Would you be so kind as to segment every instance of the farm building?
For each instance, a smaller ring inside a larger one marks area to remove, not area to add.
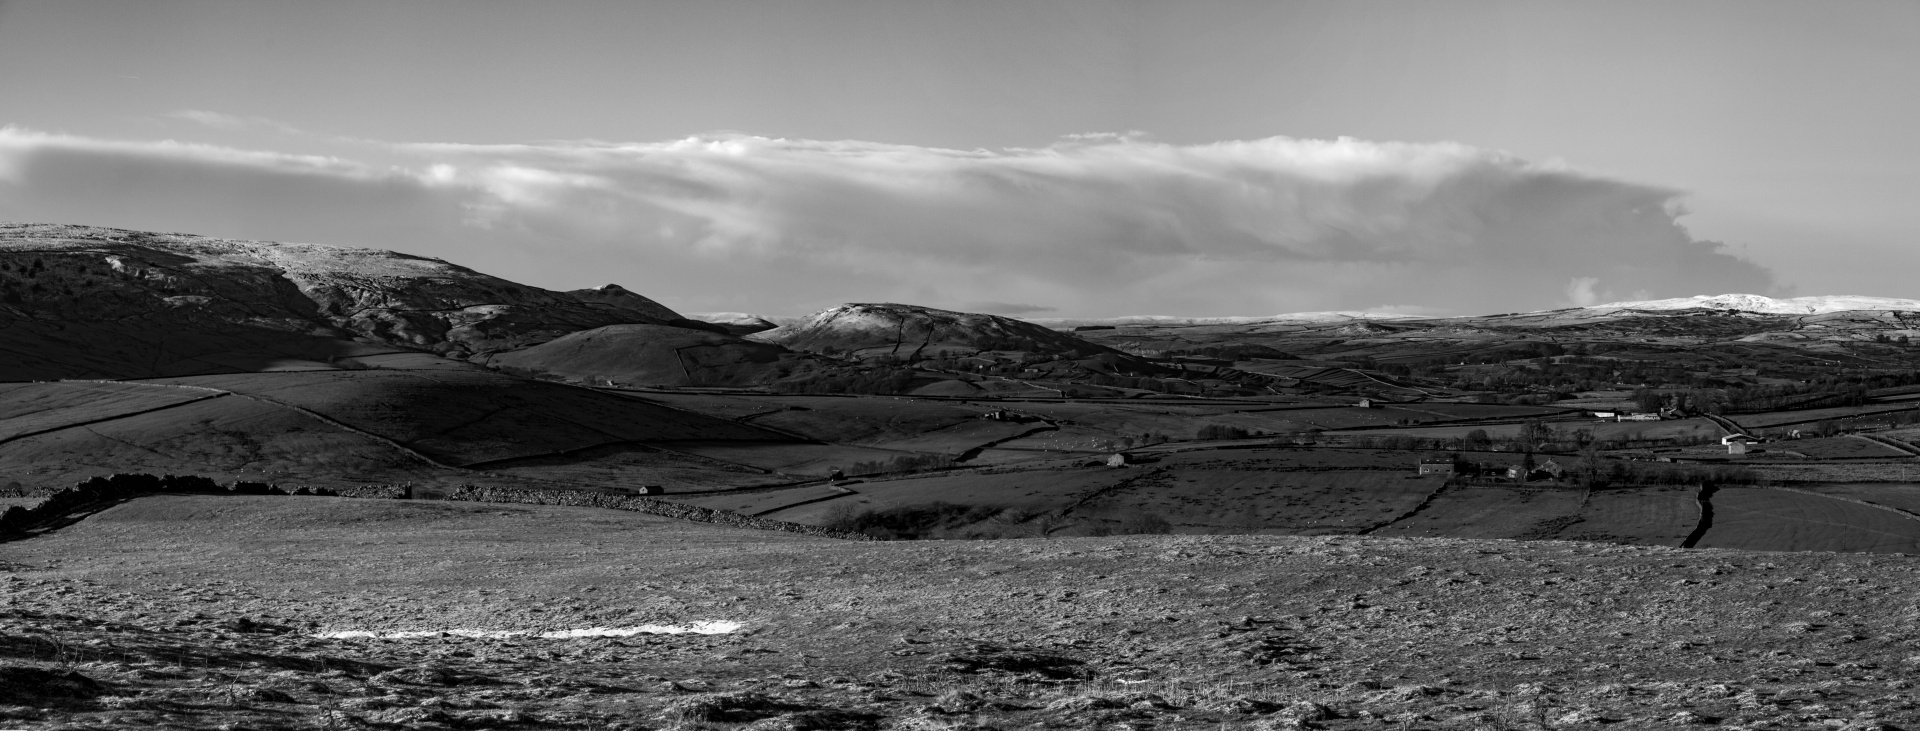
[[[1722,444],[1726,446],[1730,455],[1747,454],[1750,445],[1763,440],[1743,434],[1732,434],[1721,439]]]
[[[1547,478],[1558,480],[1565,474],[1565,468],[1552,459],[1550,459],[1535,467],[1530,477],[1534,479]]]
[[[1135,458],[1127,453],[1122,452],[1109,455],[1105,462],[1107,466],[1116,468],[1127,466],[1135,462]]]
[[[1662,417],[1656,413],[1620,413],[1615,417],[1617,422],[1638,421],[1660,421]]]
[[[1456,468],[1454,460],[1447,458],[1421,458],[1417,464],[1418,474],[1422,475],[1431,474],[1446,474],[1450,475],[1456,473]]]
[[[1616,418],[1616,413],[1611,411],[1596,411],[1591,414],[1596,418],[1604,420]]]
[[[1359,400],[1356,406],[1359,408],[1367,409],[1376,408],[1375,402],[1372,399],[1364,398]]]

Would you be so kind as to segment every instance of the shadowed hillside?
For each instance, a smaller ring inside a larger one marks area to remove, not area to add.
[[[570,332],[615,324],[668,322],[678,315],[648,300],[616,288],[565,294],[522,285],[442,261],[381,250],[237,240],[92,227],[38,224],[0,224],[0,326],[6,333],[0,379],[40,379],[66,377],[134,377],[281,369],[328,368],[340,359],[404,351],[423,351],[457,358],[536,344]]]

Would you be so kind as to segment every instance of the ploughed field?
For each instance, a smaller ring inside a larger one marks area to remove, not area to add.
[[[1920,723],[1911,676],[1920,648],[1910,631],[1920,558],[1438,538],[1160,535],[981,541],[849,542],[676,521],[620,511],[485,503],[332,498],[157,495],[124,502],[56,531],[0,546],[7,601],[0,609],[0,723],[11,728],[999,728],[1664,728],[1712,723],[1744,728],[1890,728]]]

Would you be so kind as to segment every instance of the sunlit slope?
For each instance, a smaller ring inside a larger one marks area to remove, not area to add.
[[[487,364],[514,372],[588,382],[676,387],[697,386],[745,386],[773,381],[804,365],[802,357],[780,346],[743,340],[734,336],[684,328],[642,324],[624,324],[572,333],[539,345],[493,356]]]

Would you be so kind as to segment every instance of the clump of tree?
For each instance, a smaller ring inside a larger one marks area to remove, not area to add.
[[[1232,439],[1238,439],[1256,436],[1256,434],[1248,429],[1226,425],[1210,424],[1198,429],[1197,438],[1201,440]]]
[[[859,476],[898,473],[940,469],[952,466],[954,462],[953,456],[940,454],[908,454],[893,457],[889,459],[856,462],[843,473],[852,476]]]
[[[830,514],[823,527],[839,531],[864,534],[883,540],[915,540],[953,537],[955,531],[987,521],[1006,510],[1002,505],[965,505],[943,502],[860,510],[845,504]]]

